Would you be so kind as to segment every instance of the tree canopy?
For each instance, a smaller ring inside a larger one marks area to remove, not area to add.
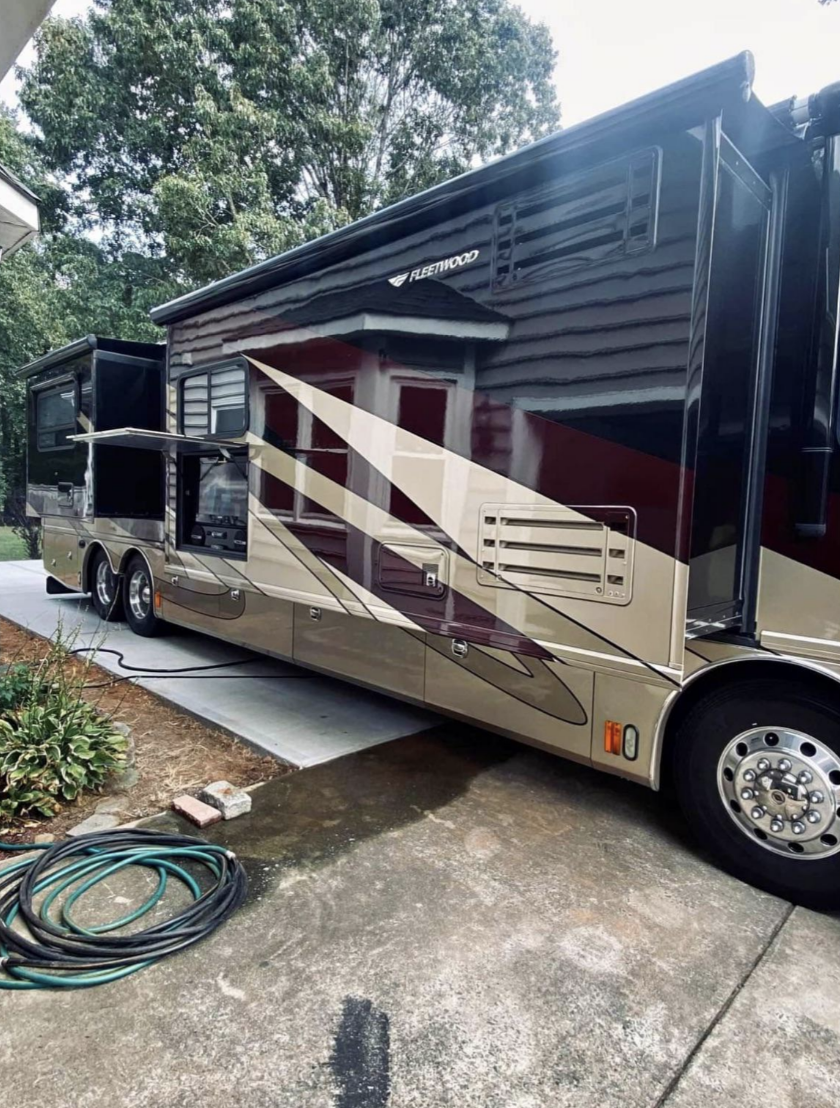
[[[530,23],[509,0],[99,0],[86,20],[48,21],[40,35],[36,61],[26,75],[19,99],[42,135],[41,152],[48,165],[74,182],[72,216],[82,224],[102,223],[117,250],[130,243],[149,253],[163,252],[187,284],[203,283],[332,228],[556,128],[559,120],[552,79],[555,56],[547,29]]]
[[[23,398],[11,371],[48,350],[90,332],[125,338],[160,339],[146,313],[156,303],[272,255],[558,128],[560,116],[552,81],[556,55],[547,28],[530,22],[510,0],[98,0],[81,19],[48,19],[37,36],[35,62],[21,74],[20,103],[25,121],[0,110],[0,160],[40,197],[43,232],[37,246],[23,248],[0,264],[0,488],[22,484]]]

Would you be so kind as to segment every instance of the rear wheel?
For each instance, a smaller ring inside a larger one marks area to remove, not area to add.
[[[161,633],[164,625],[156,616],[154,610],[154,587],[152,577],[146,561],[138,555],[134,555],[130,560],[123,579],[123,597],[126,621],[136,634],[146,637],[151,637]]]
[[[825,909],[840,907],[840,705],[807,685],[758,679],[718,691],[689,710],[675,737],[674,779],[682,810],[700,841],[714,854],[723,867],[745,881],[798,904]]]
[[[122,619],[124,614],[122,593],[119,579],[113,572],[105,552],[100,548],[93,553],[89,574],[89,580],[91,584],[91,598],[94,609],[103,621],[117,621]]]

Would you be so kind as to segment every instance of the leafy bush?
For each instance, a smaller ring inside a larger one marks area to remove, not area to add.
[[[108,774],[124,764],[127,740],[114,729],[112,722],[81,696],[89,666],[83,666],[81,674],[75,673],[70,666],[65,641],[60,634],[38,666],[10,665],[0,676],[0,820],[18,818],[34,814],[50,817],[58,811],[62,802],[73,802],[83,789],[100,789]]]
[[[5,717],[8,713],[17,709],[23,704],[31,690],[33,682],[33,674],[29,667],[24,664],[19,663],[0,668],[0,718]]]

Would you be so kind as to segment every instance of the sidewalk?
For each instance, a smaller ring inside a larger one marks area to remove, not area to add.
[[[45,593],[45,573],[39,561],[0,562],[0,615],[43,637],[52,637],[60,621],[66,634],[78,630],[77,646],[93,645],[122,652],[127,665],[152,669],[172,669],[241,661],[242,665],[218,670],[216,680],[203,677],[140,678],[137,683],[190,714],[298,767],[310,766],[421,730],[437,722],[432,714],[366,690],[178,628],[161,638],[147,639],[134,635],[125,623],[102,624],[85,597],[72,595],[50,596]],[[97,653],[96,662],[109,672],[126,675],[114,654]]]

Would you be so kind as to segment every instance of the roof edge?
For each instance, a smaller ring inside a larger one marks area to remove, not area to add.
[[[148,359],[149,355],[129,350],[123,351],[114,351],[102,344],[118,343],[127,347],[153,347],[153,343],[134,340],[117,340],[89,334],[62,347],[51,351],[32,361],[15,371],[15,378],[25,379],[74,359],[91,351],[102,349],[103,353],[125,353],[129,356]],[[157,344],[161,348],[163,352],[163,344]]]

